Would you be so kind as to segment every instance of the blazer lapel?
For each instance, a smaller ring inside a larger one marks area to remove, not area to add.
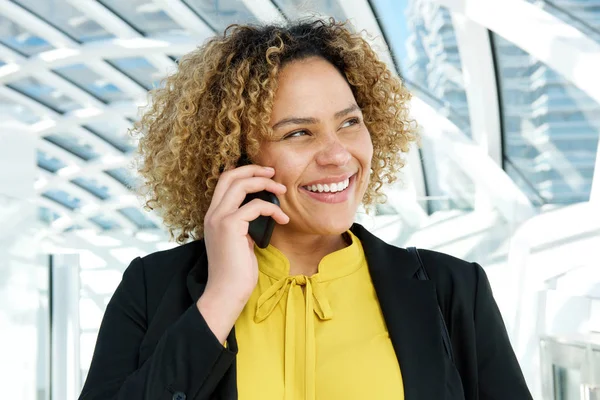
[[[445,399],[445,355],[440,330],[437,299],[433,282],[416,280],[413,276],[419,267],[406,250],[389,245],[372,234],[359,224],[354,224],[350,229],[361,240],[369,267],[371,277],[378,297],[396,355],[398,359],[402,375],[406,400],[433,399]],[[208,275],[208,262],[204,248],[195,265],[187,276],[186,282],[189,299],[196,301],[204,291]],[[237,398],[235,366],[226,375],[220,387],[219,398]],[[238,349],[233,329],[228,338],[228,344],[233,351]]]
[[[190,296],[193,301],[197,301],[204,291],[208,278],[208,263],[206,249],[202,239],[202,249],[193,268],[188,272],[186,279],[186,285]]]
[[[433,281],[419,281],[413,277],[419,267],[406,250],[389,245],[370,233],[359,224],[354,224],[350,230],[360,239],[364,249],[371,276],[399,363],[404,384],[405,400],[422,399],[445,399],[445,355],[440,331],[437,300]]]

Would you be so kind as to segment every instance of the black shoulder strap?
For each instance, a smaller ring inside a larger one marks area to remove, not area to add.
[[[439,313],[441,329],[441,334],[445,350],[450,359],[454,364],[454,359],[452,347],[449,335],[443,315],[438,304],[438,309]],[[425,269],[424,264],[417,249],[413,247],[406,248],[412,256],[417,260],[420,266],[416,273],[417,279],[422,280],[430,280],[426,270]]]

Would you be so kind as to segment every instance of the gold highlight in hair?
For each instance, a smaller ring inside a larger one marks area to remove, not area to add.
[[[377,202],[385,202],[382,187],[395,181],[404,161],[402,154],[408,152],[410,142],[417,139],[414,123],[408,119],[409,92],[378,57],[368,43],[345,24],[330,19],[299,22],[288,26],[274,26],[232,25],[223,34],[209,39],[205,44],[181,58],[178,70],[165,79],[162,86],[151,91],[151,105],[131,132],[139,137],[138,170],[143,180],[146,207],[157,210],[170,233],[179,243],[203,237],[204,216],[209,207],[214,189],[223,168],[233,167],[244,149],[251,157],[259,151],[260,140],[271,134],[269,123],[277,82],[278,73],[287,62],[312,56],[321,56],[334,64],[346,78],[362,111],[374,148],[371,179],[362,201],[367,206]]]

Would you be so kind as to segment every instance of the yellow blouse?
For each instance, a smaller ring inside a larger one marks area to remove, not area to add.
[[[271,244],[265,249],[255,248],[259,266],[258,283],[247,304],[235,325],[239,351],[237,357],[237,380],[239,400],[260,400],[282,399],[288,400],[341,399],[404,399],[402,377],[370,276],[362,246],[358,238],[348,231],[352,244],[323,258],[319,264],[318,273],[312,276],[289,276],[289,260]]]

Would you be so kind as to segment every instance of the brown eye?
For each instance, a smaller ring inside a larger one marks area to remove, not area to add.
[[[302,134],[306,134],[309,133],[305,130],[300,130],[291,133],[284,137],[284,139],[290,138],[293,137],[299,137],[304,135]]]
[[[342,127],[356,125],[360,123],[360,122],[359,118],[353,118],[344,122],[344,125],[343,123]]]

